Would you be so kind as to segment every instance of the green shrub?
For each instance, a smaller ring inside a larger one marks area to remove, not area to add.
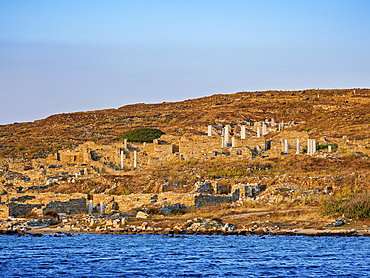
[[[339,214],[345,214],[347,217],[359,219],[366,219],[370,218],[370,194],[357,194],[347,199],[339,199],[341,200],[331,202],[323,207],[322,206],[322,211],[324,215]]]
[[[348,153],[347,156],[350,160],[351,159],[355,158],[355,155],[352,153]]]
[[[334,151],[338,149],[338,145],[336,144],[322,144],[316,143],[316,150],[327,149],[328,149],[329,145],[333,146],[332,147],[332,151]],[[307,153],[308,147],[306,146],[304,147],[303,147],[302,151],[304,152],[302,153]]]
[[[124,188],[121,190],[121,195],[130,195],[131,193],[132,192],[128,189]]]
[[[338,145],[336,144],[322,144],[316,143],[316,148],[317,150],[324,149],[328,149],[329,145],[332,145],[332,150],[336,150],[338,149]]]
[[[145,142],[151,143],[154,140],[159,138],[165,133],[158,129],[146,128],[137,128],[137,129],[126,132],[116,138],[117,141],[122,141],[127,138],[128,142],[140,142],[142,143]]]

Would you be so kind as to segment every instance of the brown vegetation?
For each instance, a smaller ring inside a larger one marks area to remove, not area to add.
[[[262,92],[240,92],[228,95],[218,95],[172,103],[127,105],[116,109],[55,115],[30,123],[17,123],[0,126],[0,158],[23,158],[26,162],[36,158],[42,158],[61,149],[71,149],[87,141],[94,141],[100,144],[110,143],[125,132],[140,127],[158,128],[167,134],[186,135],[203,135],[207,124],[238,124],[247,120],[260,121],[273,117],[276,122],[300,121],[302,123],[289,129],[293,131],[306,131],[309,137],[322,138],[339,138],[343,140],[362,140],[361,145],[370,150],[369,136],[370,132],[370,89],[344,89],[339,90],[270,91]],[[329,184],[332,188],[332,194],[314,198],[309,196],[299,199],[297,194],[293,199],[284,191],[271,194],[275,199],[274,203],[258,200],[238,206],[228,204],[202,208],[198,210],[179,210],[176,219],[182,219],[182,214],[192,217],[227,219],[233,223],[246,224],[256,221],[269,221],[281,225],[289,225],[296,220],[303,227],[310,227],[322,222],[314,218],[320,206],[331,202],[337,205],[333,210],[328,209],[326,214],[348,213],[361,203],[367,212],[367,195],[358,195],[370,190],[370,178],[367,174],[370,167],[370,160],[367,154],[353,152],[342,146],[336,152],[341,155],[336,158],[286,155],[248,160],[230,157],[220,158],[216,160],[183,160],[175,159],[154,164],[142,171],[127,169],[116,175],[104,173],[88,178],[84,178],[39,190],[39,192],[52,191],[62,193],[108,193],[114,195],[127,195],[133,193],[156,193],[160,190],[187,193],[193,191],[194,182],[208,180],[217,181],[223,188],[225,194],[230,192],[230,186],[239,183],[259,183],[262,179],[271,187],[282,182],[282,176],[286,176],[286,182],[291,182],[322,193]],[[162,213],[154,206],[146,209],[155,221]],[[245,218],[232,219],[233,215],[260,211],[269,214],[251,214]],[[6,174],[0,171],[0,178]],[[266,140],[274,135],[268,134]],[[165,217],[171,223],[171,217]],[[8,185],[4,179],[1,183]]]
[[[0,157],[9,157],[30,159],[40,157],[44,157],[61,149],[72,148],[86,141],[94,141],[102,143],[110,142],[123,133],[134,128],[141,127],[157,128],[169,134],[199,134],[198,127],[211,123],[226,120],[229,124],[250,119],[255,121],[273,118],[277,121],[306,121],[296,130],[307,130],[311,135],[318,136],[340,137],[345,136],[351,139],[364,139],[369,137],[370,112],[369,107],[370,89],[357,89],[354,95],[352,89],[334,90],[276,91],[254,92],[242,92],[226,95],[217,95],[179,102],[155,104],[140,104],[124,106],[120,108],[97,111],[72,113],[53,115],[43,120],[25,123],[17,123],[0,126]]]

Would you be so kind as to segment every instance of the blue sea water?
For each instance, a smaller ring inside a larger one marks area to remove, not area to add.
[[[179,237],[166,237],[162,235],[114,235],[83,234],[74,236],[50,237],[46,234],[41,237],[21,236],[0,236],[0,277],[7,277],[363,277],[370,276],[370,238],[358,237],[324,237],[282,236],[213,236],[187,235]]]

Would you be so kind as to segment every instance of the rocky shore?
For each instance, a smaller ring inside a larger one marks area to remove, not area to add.
[[[125,217],[115,216],[106,216],[102,215],[98,217],[86,214],[81,217],[77,218],[69,216],[63,217],[58,221],[54,219],[25,219],[19,218],[9,219],[0,223],[0,235],[27,235],[40,236],[43,234],[61,234],[70,235],[80,233],[121,234],[152,234],[175,235],[273,235],[300,236],[370,236],[370,229],[345,229],[333,227],[318,229],[307,229],[297,228],[285,229],[265,223],[262,226],[257,224],[252,227],[248,227],[227,223],[223,223],[220,220],[199,218],[190,219],[183,223],[174,224],[166,228],[157,227],[158,225],[149,224],[144,218],[148,216],[144,213],[134,215],[126,215]],[[130,225],[130,219],[135,219],[137,223]]]

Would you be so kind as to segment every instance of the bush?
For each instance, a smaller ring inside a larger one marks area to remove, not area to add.
[[[172,208],[171,210],[171,214],[174,215],[183,215],[189,213],[189,209],[187,208]]]
[[[123,188],[120,193],[122,194],[120,195],[130,195],[131,193],[131,191],[129,189]]]
[[[59,217],[57,212],[54,210],[48,210],[44,213],[44,217],[49,217],[57,219]]]
[[[316,150],[327,149],[328,149],[329,145],[333,146],[332,147],[332,151],[336,151],[338,149],[338,145],[336,144],[322,144],[316,143]],[[302,151],[304,152],[302,153],[307,153],[308,147],[306,146],[304,147],[303,147]]]
[[[165,133],[158,129],[146,128],[137,128],[137,129],[126,132],[116,138],[117,141],[122,141],[127,138],[128,142],[140,142],[142,143],[145,142],[151,143],[154,140],[159,138]]]
[[[159,208],[153,207],[149,207],[147,210],[147,212],[149,215],[156,214],[162,214],[161,210]]]
[[[339,214],[345,214],[347,217],[359,219],[366,219],[370,218],[370,194],[356,194],[350,199],[339,199],[341,200],[331,202],[323,207],[322,211],[324,215]]]

